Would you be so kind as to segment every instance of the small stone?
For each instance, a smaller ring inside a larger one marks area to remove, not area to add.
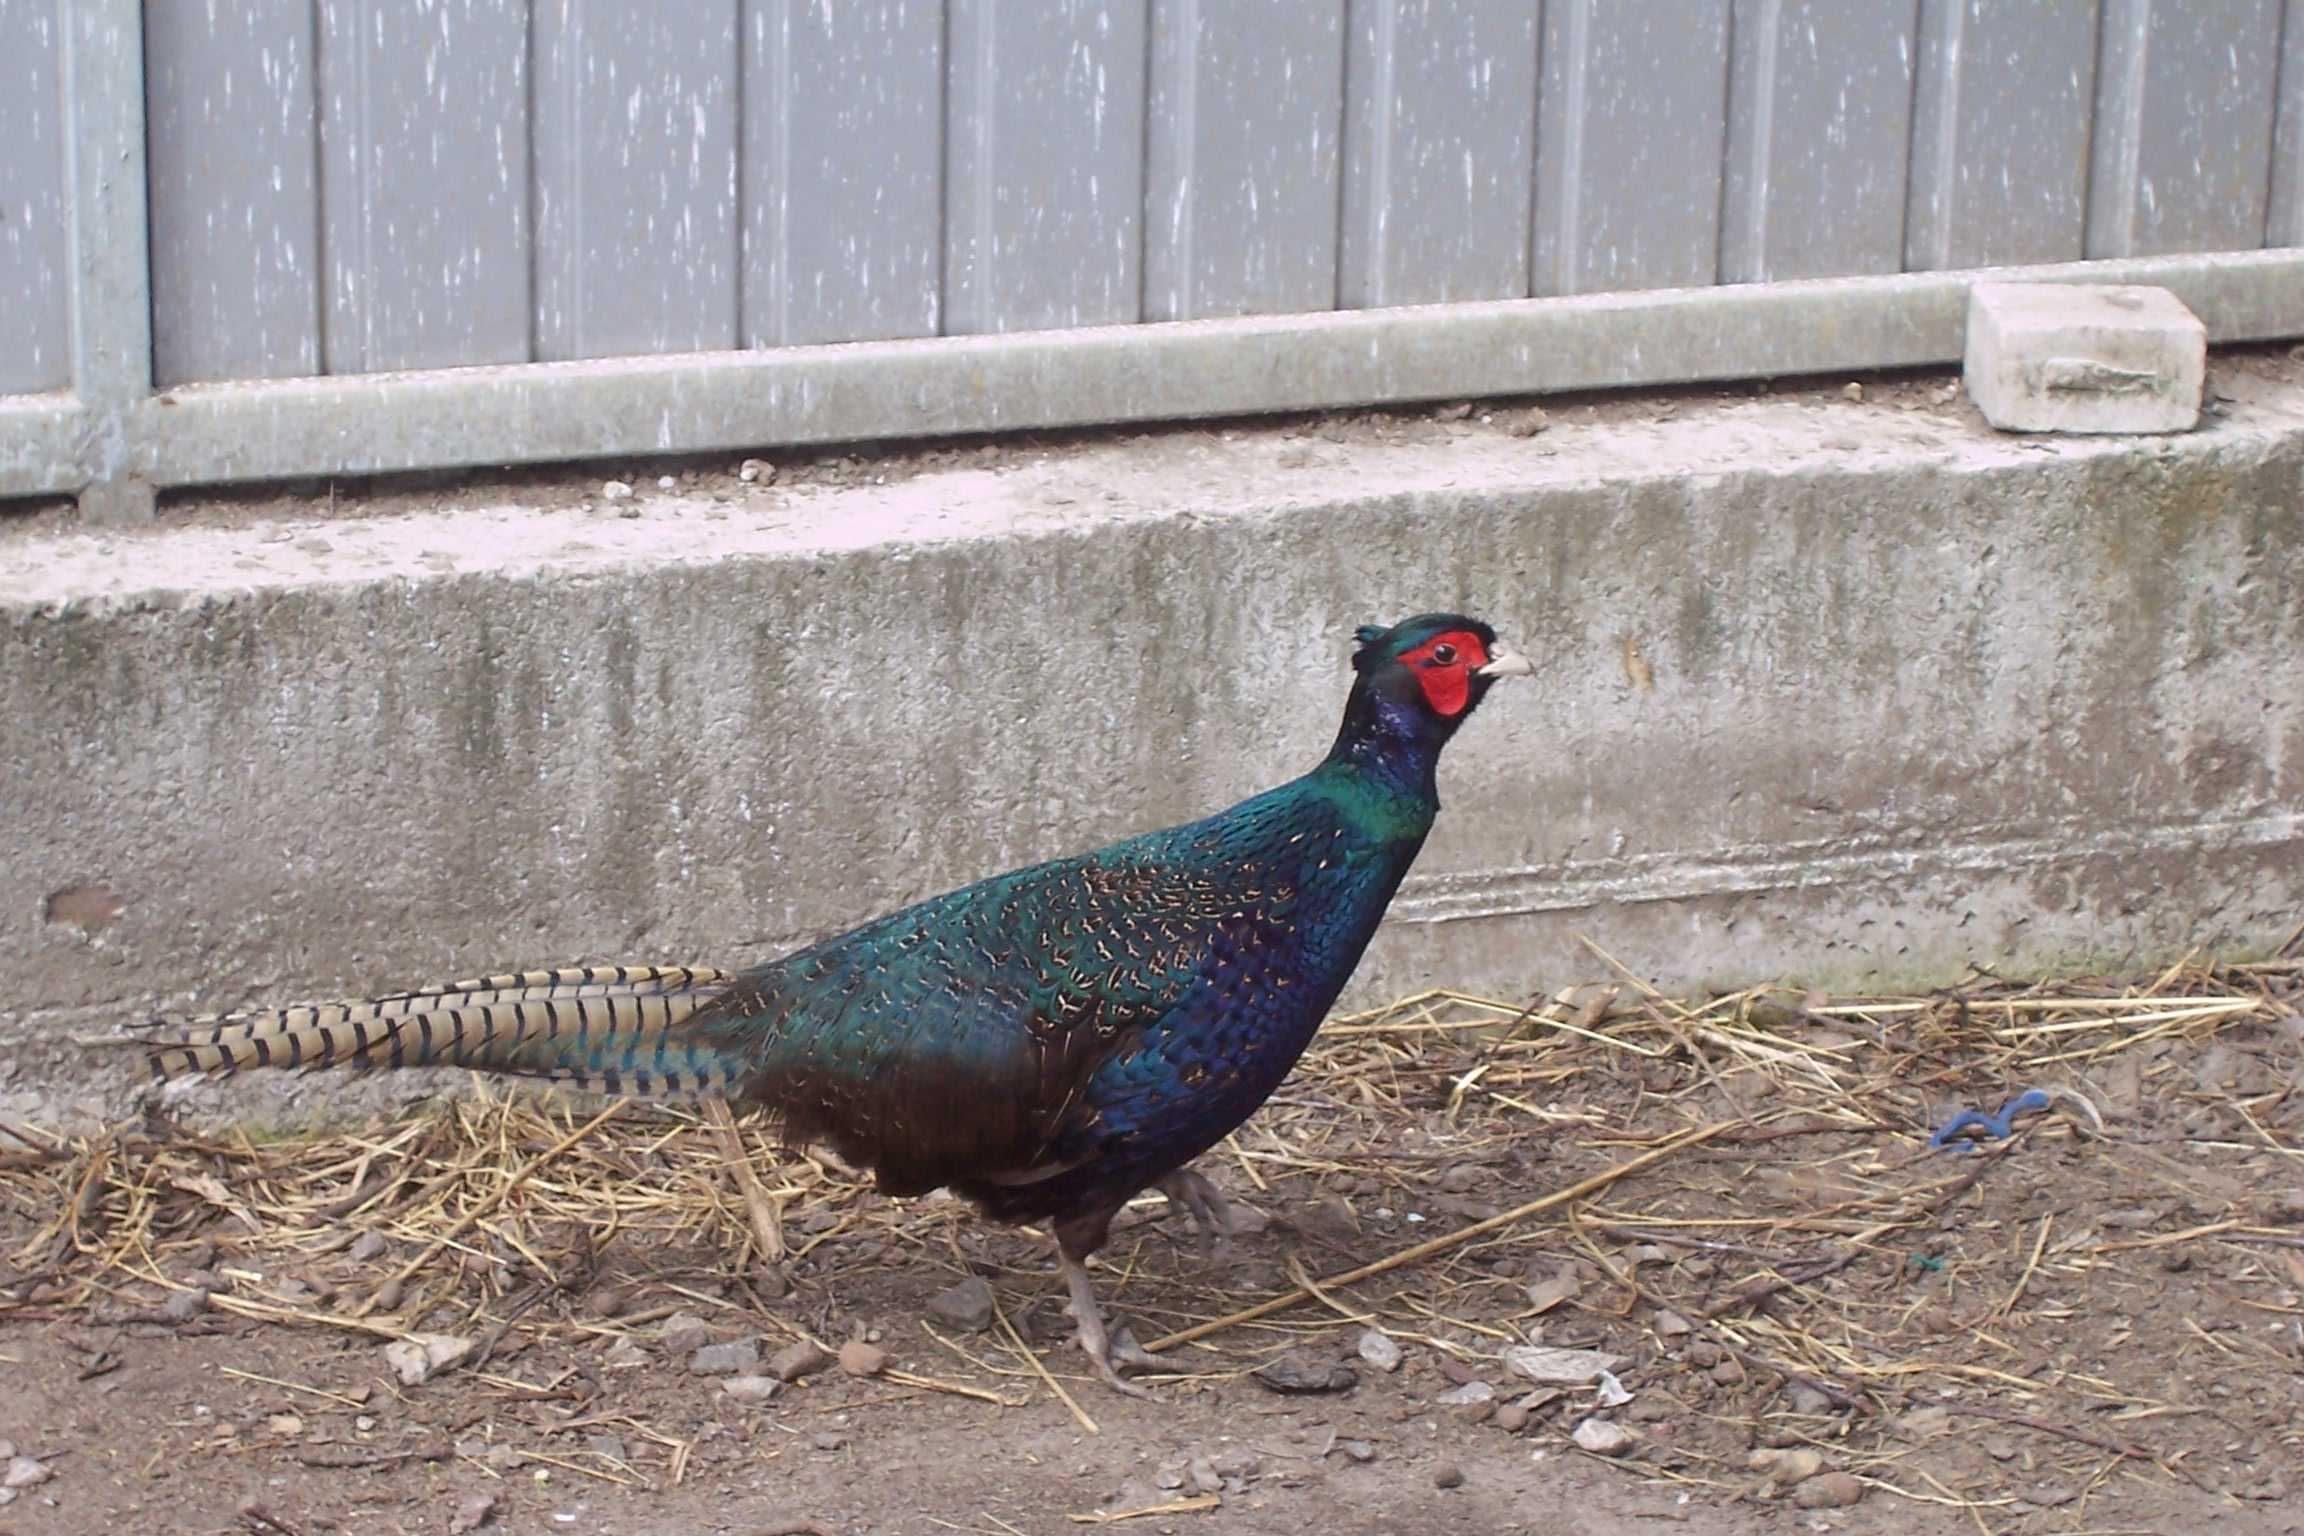
[[[784,1384],[774,1377],[756,1374],[743,1374],[730,1377],[722,1382],[721,1389],[726,1396],[743,1403],[764,1403],[774,1397]]]
[[[1336,1448],[1340,1450],[1352,1461],[1363,1464],[1371,1462],[1376,1458],[1376,1451],[1372,1442],[1360,1439],[1339,1440]]]
[[[839,1431],[819,1431],[811,1436],[811,1442],[815,1449],[828,1452],[840,1450],[847,1445],[847,1437]]]
[[[1802,1447],[1793,1449],[1757,1449],[1750,1453],[1747,1462],[1748,1469],[1762,1474],[1774,1485],[1788,1489],[1817,1475],[1823,1468],[1823,1454],[1811,1448]]]
[[[757,458],[746,458],[739,467],[738,478],[745,483],[770,483],[775,479],[775,467],[767,461]]]
[[[1487,1176],[1485,1170],[1474,1164],[1456,1164],[1447,1169],[1440,1178],[1440,1188],[1446,1192],[1460,1194],[1470,1193],[1480,1188]]]
[[[1507,1433],[1519,1433],[1531,1422],[1537,1412],[1559,1400],[1562,1394],[1557,1391],[1533,1391],[1499,1407],[1494,1416],[1494,1422]]]
[[[1223,1479],[1211,1461],[1205,1457],[1195,1457],[1190,1462],[1187,1469],[1191,1485],[1200,1494],[1219,1494],[1223,1488]]]
[[[9,1460],[4,1474],[0,1474],[0,1487],[17,1490],[38,1486],[50,1480],[53,1474],[43,1462],[29,1456],[17,1455]]]
[[[766,1364],[767,1374],[782,1382],[788,1382],[823,1373],[835,1363],[832,1356],[809,1340],[798,1340],[778,1351]]]
[[[1714,1382],[1721,1385],[1734,1385],[1742,1382],[1745,1378],[1745,1371],[1740,1362],[1732,1357],[1724,1356],[1709,1368],[1709,1375]]]
[[[972,1276],[937,1294],[927,1302],[927,1311],[932,1318],[960,1331],[981,1332],[990,1326],[994,1313],[994,1295],[988,1283],[981,1278]]]
[[[1494,1387],[1488,1381],[1475,1379],[1440,1394],[1435,1400],[1440,1406],[1455,1407],[1492,1403],[1496,1395]]]
[[[347,1254],[353,1262],[365,1263],[374,1261],[386,1251],[389,1245],[382,1235],[373,1231],[360,1233],[350,1247]]]
[[[736,1339],[703,1346],[693,1351],[689,1360],[688,1368],[692,1375],[730,1375],[750,1371],[759,1364],[758,1340],[751,1335]]]
[[[1360,1336],[1357,1346],[1358,1357],[1380,1372],[1391,1373],[1400,1370],[1405,1355],[1399,1344],[1381,1331],[1370,1328]]]
[[[1639,1435],[1629,1428],[1604,1419],[1588,1418],[1576,1425],[1571,1437],[1578,1447],[1592,1454],[1607,1457],[1620,1457],[1629,1453],[1638,1443]]]
[[[1906,1438],[1917,1441],[1930,1438],[1949,1429],[1952,1417],[1950,1410],[1942,1407],[1930,1406],[1915,1409],[1902,1415],[1897,1422],[1898,1432]]]
[[[1620,1357],[1600,1351],[1581,1349],[1520,1346],[1503,1351],[1504,1364],[1530,1380],[1545,1385],[1583,1385],[1597,1381],[1602,1374],[1622,1369],[1626,1362]]]
[[[476,1348],[475,1340],[467,1337],[440,1334],[420,1333],[384,1346],[384,1356],[404,1386],[420,1385],[469,1358]]]
[[[170,1293],[159,1310],[169,1322],[179,1324],[185,1323],[207,1311],[211,1303],[211,1293],[204,1289],[192,1289]]]
[[[1540,1315],[1550,1311],[1578,1294],[1581,1288],[1581,1279],[1572,1267],[1564,1267],[1547,1278],[1528,1284],[1526,1294],[1531,1307]]]
[[[492,1491],[471,1496],[460,1503],[448,1526],[450,1536],[462,1536],[479,1530],[493,1521],[499,1507],[499,1496]]]
[[[1852,381],[1844,386],[1841,392],[1845,399],[1852,402],[1861,403],[1865,397],[1864,385],[1860,382]]]
[[[1317,1351],[1284,1355],[1258,1368],[1253,1374],[1257,1381],[1271,1391],[1283,1394],[1321,1394],[1348,1390],[1357,1384],[1357,1374],[1349,1365]]]
[[[838,1353],[839,1366],[849,1375],[867,1378],[877,1376],[886,1368],[888,1359],[886,1351],[880,1347],[863,1341],[850,1341],[842,1346]]]
[[[1835,1409],[1831,1397],[1806,1382],[1792,1381],[1785,1387],[1784,1396],[1787,1405],[1794,1414],[1819,1416],[1833,1413]]]
[[[586,1315],[595,1319],[611,1319],[619,1316],[629,1308],[630,1294],[620,1287],[608,1286],[593,1291],[584,1298],[582,1309]],[[688,1348],[693,1348],[708,1340],[708,1330],[703,1330]],[[691,1319],[701,1328],[701,1319]]]
[[[1472,408],[1470,402],[1455,402],[1438,407],[1433,414],[1436,420],[1444,422],[1456,422],[1465,420],[1470,416]]]
[[[1663,1309],[1658,1312],[1655,1322],[1656,1333],[1665,1338],[1684,1337],[1692,1332],[1692,1326],[1684,1316],[1670,1309]]]
[[[1855,1475],[1842,1471],[1821,1474],[1800,1484],[1793,1492],[1792,1499],[1796,1506],[1805,1509],[1819,1509],[1852,1507],[1864,1498],[1865,1486]]]
[[[354,1426],[358,1432],[367,1433],[375,1429],[378,1421],[372,1416],[363,1414],[355,1417]]]
[[[2269,1204],[2268,1215],[2271,1221],[2285,1225],[2304,1225],[2304,1185],[2274,1194]]]
[[[1498,414],[1497,422],[1509,436],[1522,438],[1532,437],[1547,430],[1550,424],[1548,414],[1541,406],[1531,406],[1518,410]]]
[[[0,1507],[4,1507],[13,1503],[18,1499],[20,1495],[18,1490],[10,1488],[0,1487]]]
[[[1461,1487],[1465,1480],[1463,1470],[1454,1462],[1444,1462],[1435,1468],[1431,1479],[1435,1487],[1442,1490],[1451,1490]]]
[[[665,1319],[656,1329],[656,1339],[667,1353],[673,1355],[691,1354],[712,1342],[711,1329],[700,1316],[684,1312]]]
[[[612,503],[628,501],[634,497],[635,489],[630,483],[620,480],[610,480],[603,483],[601,493],[603,499]]]
[[[649,1354],[632,1337],[619,1335],[615,1338],[602,1353],[602,1363],[612,1368],[627,1369],[645,1365],[649,1362]]]
[[[669,492],[677,489],[678,482],[675,476],[669,475],[660,476],[657,482],[658,489]]]

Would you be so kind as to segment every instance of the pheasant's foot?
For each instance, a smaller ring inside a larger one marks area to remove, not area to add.
[[[1153,1396],[1145,1387],[1123,1379],[1115,1365],[1113,1341],[1083,1262],[1060,1251],[1059,1260],[1071,1293],[1071,1307],[1078,1325],[1078,1343],[1103,1380],[1115,1390],[1127,1396],[1149,1399]],[[1122,1329],[1120,1363],[1137,1364],[1152,1360],[1138,1348]]]
[[[1212,1264],[1229,1262],[1234,1256],[1232,1214],[1229,1200],[1215,1184],[1204,1175],[1188,1168],[1178,1170],[1159,1180],[1157,1186],[1172,1204],[1188,1212],[1196,1230],[1203,1261]]]

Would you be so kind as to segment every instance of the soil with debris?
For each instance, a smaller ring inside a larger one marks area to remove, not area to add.
[[[1683,1003],[1625,976],[1515,1005],[1439,992],[1331,1024],[1300,1074],[1204,1168],[1242,1209],[1238,1256],[1212,1264],[1157,1195],[1130,1212],[1104,1255],[1099,1287],[1175,1373],[1149,1376],[1150,1401],[1119,1398],[1087,1377],[1043,1245],[943,1199],[885,1201],[829,1161],[772,1150],[759,1127],[702,1114],[493,1094],[405,1121],[264,1144],[151,1123],[68,1145],[24,1129],[0,1156],[0,1532],[407,1532],[1052,1533],[1111,1523],[1151,1534],[1245,1531],[1925,1532],[2304,1531],[2304,959],[2017,985],[1982,977],[1928,997],[1853,999],[1759,991]],[[2040,1092],[1967,1146],[1931,1147],[1936,1127]]]

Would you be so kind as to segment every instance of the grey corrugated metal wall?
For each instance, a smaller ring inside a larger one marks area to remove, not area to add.
[[[147,517],[157,485],[972,431],[1939,362],[1956,357],[1968,273],[2014,263],[2050,280],[2164,281],[2188,296],[2218,340],[2304,333],[2304,231],[2304,0],[655,0],[0,0],[0,496],[77,493],[94,516]],[[1136,323],[1227,318],[1223,325],[1147,331]]]
[[[155,379],[163,384],[935,335],[2253,247],[2304,239],[2304,0],[2171,0],[1295,0],[1285,2],[1043,0],[173,0],[146,7]],[[0,389],[51,390],[67,382],[58,12],[51,0],[0,0]]]

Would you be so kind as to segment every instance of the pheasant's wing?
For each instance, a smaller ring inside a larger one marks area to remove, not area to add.
[[[827,1144],[852,1163],[874,1168],[891,1193],[919,1192],[960,1178],[1026,1182],[1093,1155],[1093,1117],[1081,1097],[1098,1064],[1152,1027],[1193,987],[1231,931],[1293,896],[1243,862],[1173,857],[1192,850],[1151,843],[1035,867],[920,904],[743,976],[681,1031],[735,1063],[740,1095],[776,1113],[793,1139]]]

